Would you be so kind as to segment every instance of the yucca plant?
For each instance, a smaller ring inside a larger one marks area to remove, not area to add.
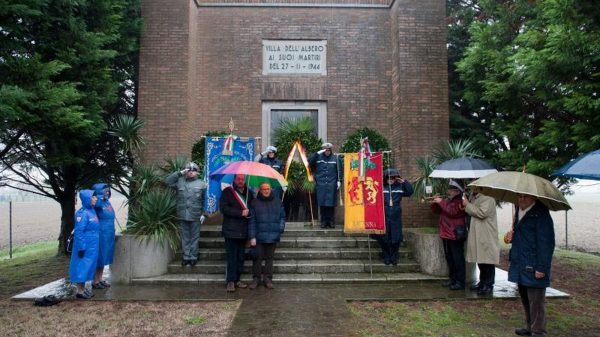
[[[430,156],[426,156],[424,157],[420,157],[416,159],[417,166],[421,175],[415,180],[413,184],[414,189],[414,193],[412,197],[420,199],[426,195],[426,186],[431,186],[432,188],[433,194],[443,194],[447,185],[447,179],[431,178],[429,176],[433,171],[437,165],[437,160]]]
[[[182,156],[177,156],[173,158],[166,158],[165,160],[165,164],[160,168],[162,169],[164,173],[169,174],[173,172],[178,171],[184,168],[185,166],[189,161],[188,157]]]
[[[180,240],[178,226],[176,218],[176,200],[174,191],[163,188],[155,188],[141,195],[137,202],[136,207],[130,210],[129,221],[128,226],[124,233],[141,236],[145,236],[147,240],[153,239],[162,246],[168,244],[174,250],[178,249]]]
[[[480,157],[479,153],[474,147],[474,142],[469,139],[459,139],[457,140],[447,140],[440,143],[433,149],[431,156],[420,157],[416,159],[417,166],[420,174],[414,182],[415,191],[412,198],[420,198],[425,196],[425,186],[432,186],[433,194],[439,194],[444,195],[449,182],[448,179],[432,178],[428,177],[438,165],[447,160],[459,158],[467,156],[474,157]]]

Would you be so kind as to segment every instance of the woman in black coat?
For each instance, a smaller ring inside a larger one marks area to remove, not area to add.
[[[269,183],[262,183],[256,198],[252,202],[250,206],[250,218],[248,228],[248,236],[251,246],[256,246],[257,250],[257,257],[253,262],[253,280],[249,287],[254,290],[258,285],[262,276],[263,269],[262,264],[263,260],[265,261],[264,276],[265,287],[272,290],[274,287],[272,282],[273,274],[273,262],[276,245],[285,229],[285,213],[283,205],[280,199],[275,197],[272,191]]]

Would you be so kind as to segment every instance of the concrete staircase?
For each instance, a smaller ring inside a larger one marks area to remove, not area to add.
[[[400,263],[396,266],[383,264],[379,256],[380,249],[376,241],[370,239],[365,235],[345,235],[340,225],[335,229],[327,229],[313,228],[304,223],[287,223],[285,232],[275,252],[274,273],[274,281],[288,283],[343,283],[366,282],[393,282],[437,280],[438,278],[421,274],[419,265],[413,260],[412,252],[404,246],[400,248]],[[182,267],[180,253],[169,265],[167,274],[156,277],[137,279],[131,281],[136,284],[199,283],[224,283],[226,266],[225,259],[224,239],[222,238],[220,226],[202,226],[198,264],[194,267]],[[251,261],[247,259],[242,280],[251,281]]]

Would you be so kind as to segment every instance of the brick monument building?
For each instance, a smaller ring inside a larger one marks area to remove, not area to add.
[[[356,129],[366,127],[378,130],[391,142],[394,160],[404,176],[412,179],[418,175],[415,158],[429,153],[433,145],[449,136],[445,0],[141,0],[144,25],[141,42],[138,116],[147,124],[142,133],[148,144],[142,157],[145,162],[159,161],[168,156],[189,155],[192,145],[208,130],[226,130],[230,118],[235,121],[237,136],[262,136],[263,147],[270,143],[272,125],[291,116],[307,116],[315,121],[315,130],[322,139],[339,147],[346,137]],[[405,226],[418,225],[431,218],[429,209],[409,201],[405,206]]]

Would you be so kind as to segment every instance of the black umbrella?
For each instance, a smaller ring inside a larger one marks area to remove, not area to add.
[[[461,157],[463,158],[452,159],[444,162],[436,167],[436,168],[428,177],[435,178],[458,179],[466,179],[479,178],[489,174],[499,172],[491,165],[483,160],[470,157]]]

